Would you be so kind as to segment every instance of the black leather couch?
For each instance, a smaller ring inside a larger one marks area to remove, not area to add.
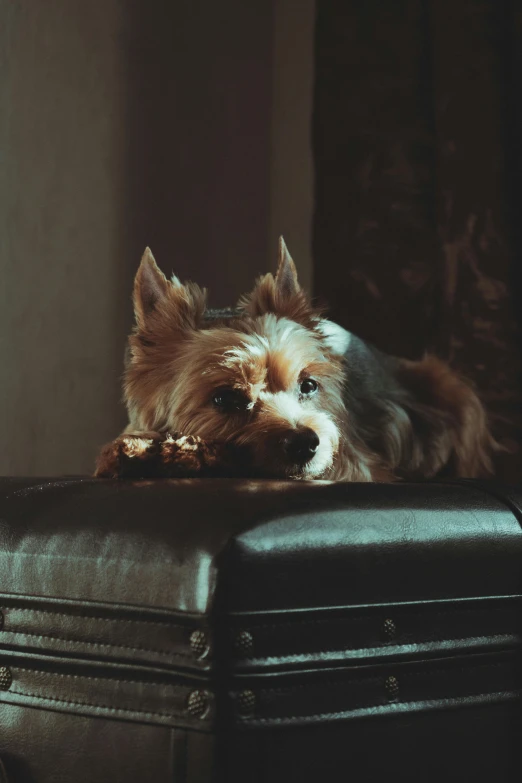
[[[0,481],[0,752],[9,782],[173,783],[305,783],[309,781],[511,781],[520,775],[522,572],[521,496],[513,489],[475,482],[379,485],[217,480],[110,481],[87,479],[46,480],[15,478]]]

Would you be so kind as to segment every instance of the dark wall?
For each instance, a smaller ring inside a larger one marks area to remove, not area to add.
[[[520,239],[519,233],[521,68],[522,6],[502,0],[396,0],[392,4],[375,0],[319,0],[316,36],[316,77],[314,130],[314,154],[316,170],[316,208],[314,224],[315,292],[330,302],[335,316],[347,327],[391,353],[418,358],[426,348],[438,352],[475,381],[491,413],[497,435],[516,453],[501,459],[501,471],[506,478],[519,478],[521,462],[519,303]]]
[[[253,278],[266,270],[268,251],[272,85],[272,3],[265,0],[227,0],[223,3],[200,0],[137,0],[127,3],[128,59],[128,80],[132,87],[127,108],[128,200],[129,227],[136,256],[149,244],[158,262],[168,275],[174,271],[181,279],[192,279],[210,288],[212,302],[218,306],[231,304],[252,285]]]

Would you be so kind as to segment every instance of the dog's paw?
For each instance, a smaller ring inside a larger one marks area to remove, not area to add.
[[[188,477],[222,475],[230,475],[236,472],[236,463],[235,456],[228,445],[222,443],[206,441],[197,436],[184,436],[177,433],[167,434],[160,447],[160,458],[163,475],[171,477]]]
[[[96,464],[95,477],[104,478],[151,478],[160,477],[181,478],[207,476],[237,476],[243,474],[245,467],[245,455],[239,452],[228,444],[206,441],[197,436],[190,435],[186,436],[179,433],[138,433],[123,435],[102,448]]]
[[[102,478],[130,478],[149,477],[158,473],[159,451],[161,436],[156,433],[145,433],[143,434],[125,434],[103,447],[97,460],[94,476]]]
[[[163,474],[170,477],[192,477],[201,475],[204,471],[206,447],[206,443],[197,436],[184,436],[177,433],[167,433],[160,446],[160,460]]]

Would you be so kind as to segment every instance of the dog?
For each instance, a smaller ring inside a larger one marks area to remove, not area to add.
[[[196,448],[196,443],[222,443],[237,449],[249,476],[358,482],[432,479],[438,477],[478,477],[492,473],[492,455],[497,448],[489,428],[486,412],[472,386],[436,356],[427,355],[418,362],[388,356],[331,321],[313,304],[299,284],[294,263],[281,237],[277,273],[261,276],[250,293],[242,297],[236,308],[220,311],[206,309],[206,291],[191,281],[183,285],[175,275],[169,281],[157,265],[149,249],[145,250],[134,284],[135,329],[130,337],[124,379],[124,396],[130,423],[117,443],[124,443],[132,456],[165,438],[172,432],[181,433],[184,448]],[[98,465],[97,475],[118,475],[118,468]]]

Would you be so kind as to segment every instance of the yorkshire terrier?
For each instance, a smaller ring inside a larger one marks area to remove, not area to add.
[[[206,309],[206,291],[192,282],[183,284],[174,275],[169,282],[157,265],[149,249],[145,251],[134,284],[135,329],[131,335],[124,378],[124,395],[130,423],[120,438],[103,448],[97,464],[97,476],[184,475],[243,475],[298,479],[322,479],[344,481],[418,480],[440,476],[477,477],[489,473],[496,444],[489,431],[485,409],[469,383],[433,355],[416,362],[387,356],[328,319],[311,302],[300,286],[293,261],[281,237],[277,274],[260,277],[251,293],[243,296],[235,309],[219,311]]]

